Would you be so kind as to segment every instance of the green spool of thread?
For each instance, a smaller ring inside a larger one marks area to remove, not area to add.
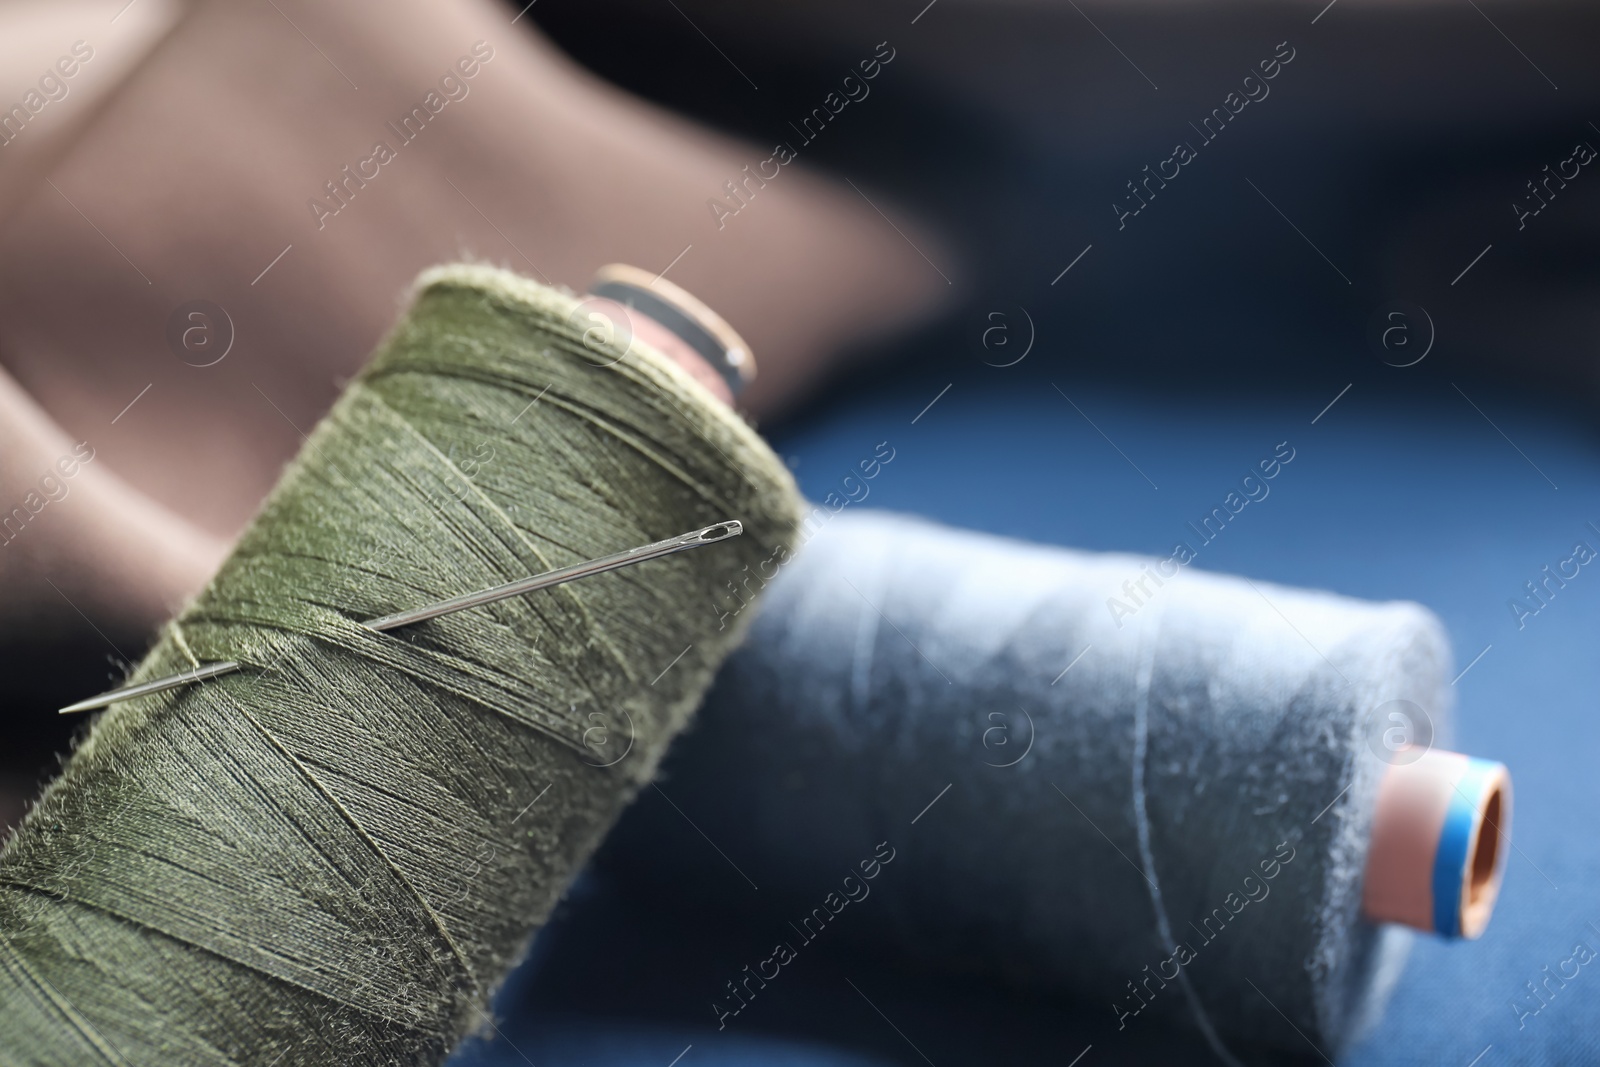
[[[724,629],[710,593],[793,537],[800,501],[784,467],[747,426],[665,357],[642,345],[598,347],[575,299],[485,266],[449,266],[422,276],[413,307],[311,437],[211,585],[162,634],[135,681],[232,658],[245,672],[112,707],[0,854],[0,1061],[9,1064],[434,1064],[487,1021],[487,999],[616,817],[651,774],[749,619]],[[746,535],[720,545],[379,635],[357,621],[590,558],[732,516],[744,520]]]

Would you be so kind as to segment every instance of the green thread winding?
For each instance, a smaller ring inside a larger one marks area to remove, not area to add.
[[[111,708],[0,854],[0,1063],[33,1065],[434,1064],[485,1021],[489,995],[691,713],[749,618],[723,630],[712,592],[792,538],[800,502],[786,470],[753,432],[666,359],[640,345],[604,368],[568,322],[577,301],[500,270],[459,265],[425,273],[413,307],[309,440],[211,585],[165,631],[135,675],[142,680],[223,658],[249,665],[234,675]],[[747,533],[726,543],[378,635],[356,622],[661,538],[726,518],[743,519]]]

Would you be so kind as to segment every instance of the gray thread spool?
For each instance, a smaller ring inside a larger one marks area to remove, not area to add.
[[[1119,627],[1105,601],[1155,569],[1153,560],[1043,548],[868,511],[836,517],[771,582],[749,641],[725,666],[693,732],[679,741],[664,771],[677,801],[768,888],[815,886],[815,871],[839,869],[887,838],[900,852],[893,873],[874,882],[874,921],[844,924],[936,960],[955,961],[1110,1004],[1107,1023],[1146,1027],[1155,1015],[1195,1024],[1225,1063],[1253,1057],[1254,1043],[1315,1058],[1307,1040],[1330,1057],[1379,1010],[1403,960],[1409,934],[1360,920],[1360,882],[1376,785],[1391,753],[1373,743],[1373,710],[1411,700],[1445,728],[1449,648],[1435,617],[1413,603],[1376,604],[1192,571],[1146,580],[1144,604]],[[618,854],[682,864],[637,840]],[[1179,941],[1193,950],[1186,965],[1168,964]],[[796,887],[798,912],[813,903]]]

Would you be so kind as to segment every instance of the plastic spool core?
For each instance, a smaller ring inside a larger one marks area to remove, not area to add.
[[[747,343],[720,315],[684,289],[646,271],[624,264],[609,264],[599,269],[588,288],[591,296],[616,303],[630,312],[636,336],[664,352],[731,407],[733,399],[756,376],[756,363]]]
[[[1503,764],[1432,749],[1391,764],[1380,781],[1363,888],[1363,910],[1369,921],[1398,923],[1449,938],[1477,938],[1486,928],[1498,896],[1507,855],[1501,839],[1510,833],[1511,781]]]
[[[1501,829],[1504,825],[1504,789],[1498,784],[1492,788],[1484,805],[1482,817],[1471,853],[1472,857],[1468,879],[1467,900],[1462,915],[1463,937],[1476,937],[1486,927],[1498,895],[1501,867]]]

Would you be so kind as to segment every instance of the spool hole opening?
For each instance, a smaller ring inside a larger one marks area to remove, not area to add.
[[[1503,791],[1496,787],[1485,805],[1483,823],[1479,830],[1470,866],[1468,900],[1471,906],[1492,898],[1495,889],[1494,882],[1499,860],[1503,803]]]

